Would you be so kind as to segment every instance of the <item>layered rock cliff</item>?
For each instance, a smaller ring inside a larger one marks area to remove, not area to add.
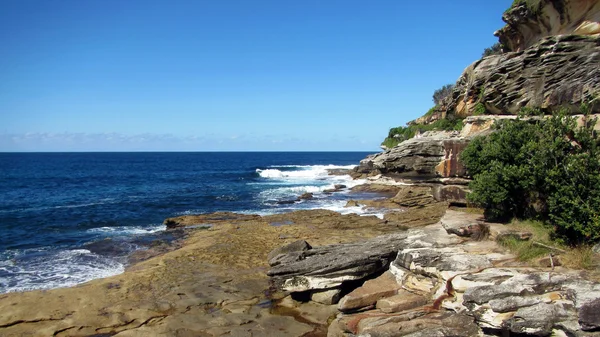
[[[545,37],[560,35],[600,35],[600,2],[593,0],[522,0],[517,2],[503,14],[503,19],[508,25],[494,33],[507,51],[522,51],[532,46]]]
[[[437,118],[445,118],[451,115],[462,117],[480,114],[503,115],[516,115],[525,107],[540,108],[548,113],[566,107],[573,113],[580,113],[580,104],[594,102],[600,95],[600,3],[596,0],[524,0],[518,2],[505,12],[502,19],[508,24],[496,33],[506,52],[501,54],[485,57],[468,66],[455,84],[453,92],[436,111]],[[600,103],[591,105],[592,112],[600,113]]]
[[[431,112],[409,124],[428,125],[444,119],[453,120],[464,119],[464,127],[460,133],[427,133],[401,143],[393,148],[363,160],[356,172],[363,174],[382,173],[414,181],[457,185],[456,179],[449,183],[448,178],[470,178],[459,162],[460,153],[473,137],[489,131],[495,120],[515,117],[525,108],[536,108],[548,114],[566,108],[573,114],[581,114],[583,103],[588,105],[587,113],[600,114],[600,0],[520,0],[504,13],[503,20],[508,24],[495,33],[504,47],[504,53],[485,57],[468,66],[457,81],[451,93]],[[440,199],[448,194],[438,193]],[[451,193],[452,198],[456,198],[456,193]],[[458,181],[461,186],[466,181]]]

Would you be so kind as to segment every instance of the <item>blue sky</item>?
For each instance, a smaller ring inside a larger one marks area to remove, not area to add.
[[[500,16],[513,0],[415,1],[388,0],[372,1],[340,0],[217,0],[213,1],[91,0],[31,1],[0,1],[0,151],[274,151],[377,151],[389,128],[401,125],[424,114],[433,105],[431,97],[434,90],[445,84],[455,82],[465,67],[480,57],[483,50],[497,41],[492,32],[504,26]]]

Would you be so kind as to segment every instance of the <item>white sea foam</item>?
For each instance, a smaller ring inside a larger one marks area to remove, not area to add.
[[[386,212],[377,211],[366,209],[360,206],[356,206],[346,207],[347,200],[334,200],[332,201],[325,201],[319,208],[325,209],[337,212],[341,214],[357,214],[361,216],[376,216],[382,220]]]
[[[76,249],[72,250],[60,250],[39,254],[39,250],[12,251],[12,258],[0,262],[0,293],[32,290],[37,289],[48,289],[73,286],[94,279],[106,277],[122,273],[124,269],[124,265],[112,259],[95,254],[85,249]],[[11,275],[8,279],[5,275]]]
[[[268,167],[273,168],[316,168],[335,169],[352,169],[358,165],[336,165],[330,164],[328,165],[272,165]]]
[[[256,169],[256,171],[260,177],[270,179],[276,179],[280,180],[285,179],[314,179],[326,177],[337,177],[335,176],[329,176],[329,170],[334,169],[352,169],[355,165],[340,166],[332,165],[281,165],[279,166],[271,166],[267,169]],[[297,168],[300,170],[280,170],[277,168]]]
[[[124,226],[104,227],[92,228],[87,230],[87,232],[94,233],[99,233],[109,235],[137,235],[150,234],[165,230],[166,226],[161,224],[160,225],[138,226]]]

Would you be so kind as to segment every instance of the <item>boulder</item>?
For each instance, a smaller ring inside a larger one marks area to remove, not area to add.
[[[316,291],[311,293],[311,300],[314,302],[329,305],[337,304],[339,302],[341,293],[341,289],[326,289],[328,290],[320,291]]]
[[[335,184],[333,188],[329,189],[326,189],[322,192],[327,193],[332,193],[341,191],[341,190],[346,188],[348,186],[341,184]]]
[[[426,255],[428,250],[437,255],[447,254],[446,259],[439,259],[444,263],[464,264],[468,267],[482,262],[477,259],[463,259],[460,250],[455,254],[442,250],[430,250],[434,247],[443,247],[460,242],[459,238],[448,236],[442,227],[434,225],[416,229],[410,232],[403,232],[378,236],[371,239],[352,243],[323,246],[301,251],[292,251],[285,254],[280,254],[268,261],[271,267],[268,273],[276,287],[284,291],[297,292],[320,289],[338,288],[349,281],[363,280],[387,270],[391,262],[395,260],[400,250],[408,250],[420,256]],[[414,260],[419,261],[417,256]]]
[[[277,248],[272,251],[268,254],[267,258],[270,264],[276,265],[278,256],[293,253],[301,252],[306,251],[312,249],[311,245],[307,242],[303,240],[298,240],[291,243]]]
[[[586,303],[580,308],[579,313],[579,323],[581,326],[582,330],[596,330],[600,328],[600,298],[591,301]]]
[[[438,201],[446,201],[454,205],[466,206],[468,203],[466,198],[469,191],[468,186],[458,185],[443,185],[437,184],[432,186],[433,197]]]
[[[460,138],[453,132],[427,132],[422,136],[409,139],[392,148],[381,153],[370,156],[362,160],[357,169],[359,171],[368,171],[377,170],[382,173],[387,174],[394,174],[400,177],[408,178],[415,177],[423,178],[446,177],[460,177],[467,176],[464,168],[458,160],[458,155],[468,143],[468,139]]]
[[[380,298],[389,297],[395,295],[401,287],[396,280],[395,276],[388,271],[384,273],[380,276],[372,280],[368,280],[360,287],[351,292],[342,298],[338,304],[339,310],[343,312],[354,311],[362,308],[374,306]]]
[[[405,290],[400,289],[396,295],[389,297],[383,298],[377,301],[376,308],[385,313],[393,313],[400,312],[417,308],[426,304],[428,300],[427,298],[421,295],[415,294]]]
[[[308,200],[313,199],[314,196],[313,193],[307,192],[308,193],[303,193],[303,194],[299,196],[297,200]]]
[[[348,200],[345,206],[343,206],[347,208],[350,207],[359,207],[361,206],[359,202],[356,200]]]
[[[385,270],[396,255],[406,238],[403,234],[392,234],[374,238],[363,242],[316,247],[310,250],[289,252],[269,261],[271,268],[268,273],[272,278],[276,286],[286,291],[297,292],[319,289],[339,288],[344,282],[364,279]]]

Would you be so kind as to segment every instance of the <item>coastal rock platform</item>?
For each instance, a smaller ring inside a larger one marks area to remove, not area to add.
[[[305,314],[300,320],[290,301],[283,298],[288,294],[276,291],[267,275],[269,251],[302,239],[316,246],[343,244],[404,230],[402,212],[397,213],[395,220],[386,220],[373,216],[343,215],[327,210],[310,210],[267,216],[220,213],[172,218],[164,221],[171,230],[185,231],[185,236],[175,249],[167,250],[159,255],[148,254],[148,258],[131,266],[122,274],[85,283],[75,287],[5,294],[0,294],[0,336],[281,336],[317,336],[326,334],[328,319],[334,317],[337,311],[336,305],[318,304],[303,307]],[[406,220],[411,223],[432,223],[431,208],[409,209]],[[437,204],[437,208],[446,208],[445,204]]]
[[[421,187],[398,186],[393,197],[381,201],[378,207],[387,207],[385,217],[347,215],[325,210],[309,210],[266,216],[220,213],[171,218],[164,221],[173,230],[186,232],[175,248],[132,265],[121,275],[95,280],[75,287],[0,295],[0,336],[383,336],[598,336],[600,327],[598,315],[600,284],[587,280],[581,272],[561,268],[535,268],[524,265],[496,243],[495,238],[509,232],[505,225],[484,223],[479,215],[449,210],[447,204],[437,202]]]

